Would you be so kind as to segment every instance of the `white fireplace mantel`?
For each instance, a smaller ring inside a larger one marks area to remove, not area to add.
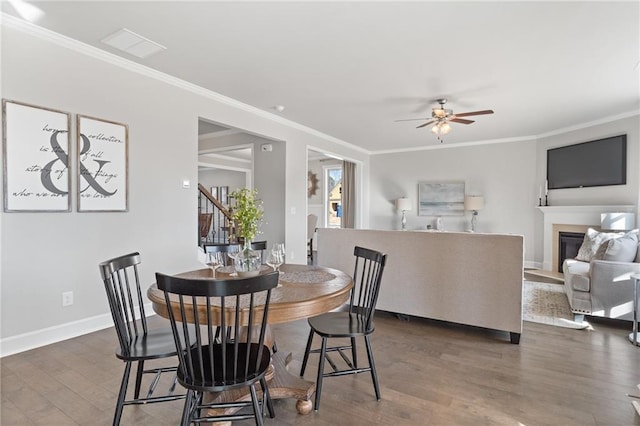
[[[553,224],[600,226],[600,217],[601,213],[621,212],[628,212],[635,213],[635,206],[631,205],[594,205],[590,206],[540,206],[536,207],[544,214],[543,239],[543,270],[552,270],[553,242]]]

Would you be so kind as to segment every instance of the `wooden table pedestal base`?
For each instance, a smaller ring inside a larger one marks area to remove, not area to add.
[[[272,365],[266,376],[270,394],[272,400],[287,398],[293,398],[297,399],[296,408],[299,414],[306,415],[312,412],[313,406],[313,402],[311,398],[315,391],[315,383],[303,379],[290,373],[288,367],[292,358],[292,353],[286,355],[281,351],[275,353],[272,357]],[[251,398],[247,388],[219,393],[212,393],[205,397],[205,402],[230,402],[249,401]],[[211,414],[232,414],[238,410],[238,408],[229,408],[225,410],[217,409],[211,410]],[[215,425],[231,425],[231,422],[220,422]],[[258,396],[260,399],[262,394],[259,390]],[[261,388],[258,383],[257,389]]]

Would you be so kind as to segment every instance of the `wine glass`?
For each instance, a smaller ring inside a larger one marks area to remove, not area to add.
[[[283,261],[283,263],[286,258],[285,247],[284,243],[275,243],[272,250],[274,250],[280,253]]]
[[[209,252],[211,253],[207,253],[207,265],[211,268],[213,277],[215,278],[216,273],[216,269],[222,265],[223,261],[222,257],[222,253],[218,252]]]
[[[269,253],[266,262],[266,264],[272,267],[274,272],[275,271],[279,271],[279,267],[283,262],[283,257],[282,253],[275,249],[272,249]]]
[[[232,272],[231,272],[230,276],[235,277],[237,276],[237,272],[235,270],[235,266],[237,261],[236,258],[240,252],[240,245],[236,244],[231,244],[227,249],[227,253],[226,253],[228,257],[231,261],[229,266],[233,266],[232,270],[234,271]]]
[[[232,264],[235,264],[236,260],[236,256],[237,256],[240,250],[240,246],[236,244],[233,244],[228,247],[227,251],[227,255],[232,262]]]

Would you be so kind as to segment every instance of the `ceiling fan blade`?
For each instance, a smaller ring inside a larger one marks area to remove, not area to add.
[[[470,124],[475,122],[472,120],[465,119],[454,118],[449,120],[449,121],[464,124]]]
[[[402,119],[394,120],[394,122],[411,121],[423,120],[427,120],[430,118],[416,118],[412,119]]]
[[[426,126],[435,122],[437,120],[430,120],[423,124],[416,127],[417,128],[421,128]]]
[[[480,110],[482,111],[478,111],[463,113],[459,113],[461,114],[455,113],[456,117],[463,117],[467,116],[478,115],[492,114],[495,112],[492,110]]]

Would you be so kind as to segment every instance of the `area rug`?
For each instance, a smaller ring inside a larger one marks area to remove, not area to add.
[[[531,322],[576,329],[591,329],[590,325],[585,321],[581,323],[575,322],[563,285],[528,281],[524,281],[523,286],[523,320]]]

